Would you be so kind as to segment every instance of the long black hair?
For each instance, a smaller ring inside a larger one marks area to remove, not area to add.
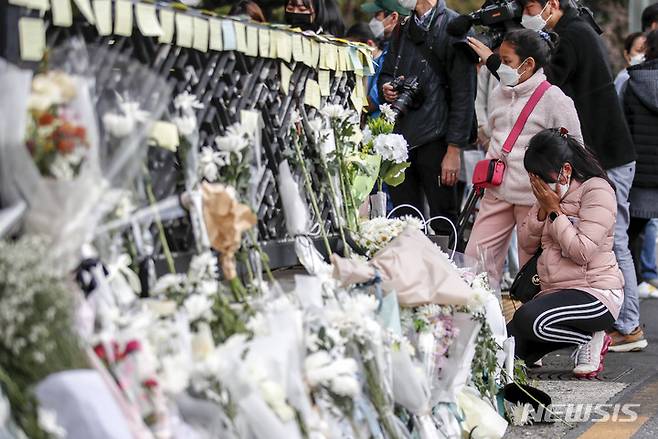
[[[315,19],[313,23],[313,30],[317,31],[320,27],[326,33],[336,36],[342,37],[345,33],[345,24],[339,9],[338,5],[335,0],[301,0],[308,7],[312,7],[315,13]]]
[[[557,34],[553,33],[549,33],[542,31],[537,32],[533,30],[524,29],[510,31],[506,34],[503,41],[508,43],[513,47],[515,52],[520,58],[522,62],[526,59],[532,57],[535,61],[536,67],[535,71],[549,64],[551,56],[555,49],[559,38]]]
[[[590,149],[583,145],[574,137],[568,134],[564,128],[551,128],[542,131],[532,137],[526,151],[524,159],[524,165],[528,173],[535,174],[548,183],[552,183],[556,180],[549,174],[553,172],[559,173],[565,163],[570,163],[573,170],[572,178],[582,183],[594,177],[603,178],[615,190],[614,185],[599,162]]]

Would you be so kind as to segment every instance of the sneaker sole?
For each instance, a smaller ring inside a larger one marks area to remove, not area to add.
[[[613,345],[609,347],[609,351],[617,353],[634,352],[640,352],[644,350],[648,345],[647,340],[641,340],[637,341],[616,346]]]
[[[604,342],[601,352],[601,358],[599,366],[597,370],[592,372],[586,373],[573,373],[577,378],[590,379],[597,377],[599,373],[603,371],[604,367],[604,363],[605,357],[611,346],[610,345],[612,341],[610,337],[606,335]]]

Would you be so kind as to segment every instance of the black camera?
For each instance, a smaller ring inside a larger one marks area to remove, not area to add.
[[[416,76],[410,76],[405,78],[401,77],[398,77],[391,81],[391,85],[398,94],[398,99],[390,105],[392,109],[398,117],[399,116],[406,114],[409,109],[418,108],[422,103],[422,88]]]
[[[447,29],[448,33],[453,36],[460,37],[466,34],[473,25],[479,25],[490,28],[485,32],[477,35],[477,38],[492,49],[498,47],[502,42],[505,34],[510,31],[516,29],[521,28],[520,21],[523,14],[523,4],[518,0],[487,0],[480,9],[465,15],[461,15],[450,22]]]

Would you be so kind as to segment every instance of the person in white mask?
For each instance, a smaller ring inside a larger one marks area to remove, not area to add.
[[[378,117],[380,113],[379,106],[384,103],[380,96],[378,86],[378,80],[389,49],[389,40],[393,31],[398,25],[401,19],[410,15],[411,11],[402,7],[397,0],[376,0],[372,2],[365,3],[361,6],[361,10],[367,13],[374,14],[371,20],[369,21],[368,26],[374,37],[373,45],[376,42],[376,47],[373,53],[373,59],[375,67],[375,74],[369,77],[368,83],[369,117]],[[366,41],[361,41],[367,44],[372,45]]]
[[[624,305],[612,330],[613,343],[610,350],[616,351],[645,340],[641,326],[637,282],[633,258],[628,246],[629,208],[629,196],[635,173],[636,155],[630,131],[625,120],[620,100],[615,89],[608,51],[603,40],[590,23],[582,17],[579,10],[571,6],[571,0],[519,0],[524,6],[525,24],[533,29],[539,28],[541,24],[559,35],[560,42],[550,62],[545,68],[548,81],[561,88],[574,101],[581,124],[585,144],[591,148],[615,185],[618,204],[615,241],[614,249],[618,259],[619,266],[625,278],[624,295]],[[500,57],[493,54],[491,50],[474,38],[468,41],[478,55],[487,62],[487,67],[496,75],[501,63]]]
[[[504,160],[506,167],[502,185],[486,190],[465,253],[479,261],[481,252],[492,263],[487,269],[494,279],[500,280],[503,266],[514,227],[520,225],[535,201],[528,174],[524,167],[525,148],[533,136],[543,130],[558,127],[566,127],[578,141],[582,141],[580,124],[573,101],[557,87],[550,87],[541,97],[521,131],[509,154],[503,154],[503,146],[512,132],[517,120],[535,92],[545,86],[546,78],[543,68],[548,62],[555,46],[554,35],[526,30],[516,30],[506,35],[500,48],[500,55],[503,63],[498,70],[500,85],[491,93],[488,125],[492,134],[486,158]],[[520,266],[524,265],[532,256],[519,245],[518,253]]]
[[[365,3],[361,6],[361,10],[366,13],[374,15],[368,23],[368,24],[376,39],[387,40],[390,38],[391,34],[402,18],[410,15],[410,9],[405,8],[396,0],[373,0],[375,1]]]
[[[628,67],[640,64],[645,61],[645,52],[646,36],[640,32],[636,32],[627,36],[624,42],[624,50],[623,54],[626,62],[626,67],[620,71],[615,80],[615,88],[619,96],[622,96],[624,85],[629,78]]]
[[[459,205],[457,186],[461,164],[461,152],[476,139],[475,108],[475,97],[477,89],[476,58],[468,46],[465,37],[456,38],[447,33],[448,24],[460,15],[446,6],[445,0],[397,0],[404,7],[414,6],[412,16],[402,22],[391,36],[390,51],[385,60],[378,82],[380,95],[399,112],[395,124],[394,133],[403,135],[409,146],[409,157],[410,167],[405,170],[405,181],[389,190],[394,207],[403,206],[395,213],[399,215],[417,215],[416,211],[401,205],[410,205],[425,213],[428,205],[431,217],[443,216],[453,221],[457,220]],[[449,225],[446,221],[436,221],[430,226],[439,235],[453,235]]]

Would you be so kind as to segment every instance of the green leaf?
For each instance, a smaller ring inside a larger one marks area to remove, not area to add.
[[[410,165],[409,161],[397,164],[393,164],[386,170],[386,174],[380,174],[384,182],[391,187],[395,187],[401,184],[405,179],[405,171]]]
[[[354,165],[359,164],[351,169],[353,171],[350,188],[356,205],[359,206],[365,201],[375,185],[379,172],[381,157],[376,155],[369,155],[361,154],[359,160],[351,162]]]

